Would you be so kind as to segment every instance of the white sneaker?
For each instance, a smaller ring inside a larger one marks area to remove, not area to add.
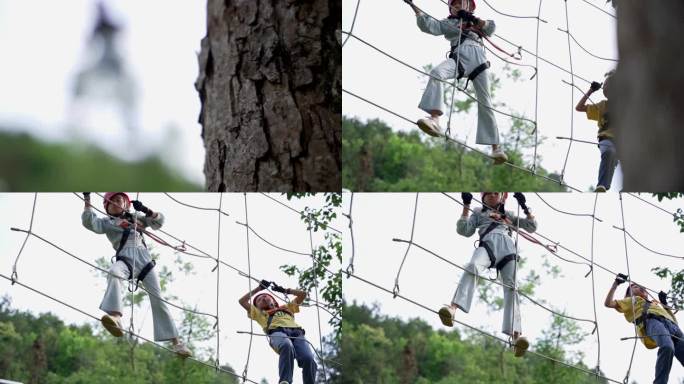
[[[507,156],[500,147],[495,150],[492,150],[492,152],[491,156],[493,159],[495,164],[497,165],[502,164],[508,161],[508,157]]]
[[[595,192],[606,192],[607,190],[604,186],[600,185],[598,185],[595,190]]]
[[[434,119],[430,117],[418,119],[417,124],[420,129],[426,133],[431,136],[436,137],[442,136],[441,129],[438,122]]]
[[[119,337],[123,336],[123,332],[119,318],[106,314],[101,318],[101,322],[107,331],[115,337]]]
[[[192,356],[192,354],[190,350],[181,342],[177,344],[173,345],[171,349],[179,356],[182,358],[186,358]]]
[[[441,321],[445,326],[453,327],[453,319],[455,314],[455,310],[451,307],[449,306],[445,306],[440,309],[438,313]]]

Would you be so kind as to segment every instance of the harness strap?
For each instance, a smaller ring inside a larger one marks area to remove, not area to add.
[[[647,322],[648,316],[648,311],[650,307],[651,304],[652,303],[646,300],[643,306],[642,307],[642,313],[640,317],[635,320],[635,325],[640,326],[643,322],[644,328],[645,331],[646,329]]]
[[[133,279],[133,268],[129,261],[125,258],[120,256],[120,253],[124,247],[130,235],[131,231],[130,226],[125,226],[119,245],[114,258],[117,261],[122,261],[126,266],[129,272],[127,280]],[[139,274],[136,279],[135,288],[128,287],[129,291],[133,292],[137,291],[140,282],[143,281],[156,264],[156,260],[152,260],[144,266]],[[143,245],[147,248],[144,238],[141,232],[141,238]]]

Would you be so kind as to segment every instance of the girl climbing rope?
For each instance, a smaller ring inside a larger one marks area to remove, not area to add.
[[[473,215],[469,217],[470,207],[473,196],[469,193],[462,193],[463,207],[462,215],[457,223],[457,233],[463,236],[469,237],[479,230],[479,245],[475,250],[470,262],[465,266],[466,271],[460,281],[450,305],[444,307],[439,310],[439,317],[444,325],[451,327],[457,309],[469,313],[478,277],[483,276],[486,269],[495,268],[504,286],[504,313],[502,327],[502,332],[512,337],[512,343],[517,357],[523,356],[530,345],[528,340],[521,335],[520,309],[518,294],[514,292],[516,265],[518,259],[516,245],[511,236],[509,226],[522,228],[531,233],[537,230],[537,223],[526,204],[526,199],[522,193],[515,193],[514,196],[525,213],[527,218],[520,218],[503,208],[508,193],[482,192],[483,207],[473,209]]]
[[[249,292],[239,299],[239,303],[248,313],[248,317],[258,323],[268,336],[270,345],[279,355],[279,384],[293,384],[294,359],[302,369],[303,384],[314,384],[316,380],[317,365],[308,343],[305,338],[305,330],[294,321],[294,314],[299,312],[299,305],[303,303],[307,296],[305,291],[281,287],[273,282],[262,280],[258,287]],[[295,295],[295,299],[281,306],[271,294],[267,293],[256,294],[270,287],[275,292]],[[253,297],[251,305],[248,301]]]
[[[104,197],[104,208],[109,217],[105,218],[98,218],[90,205],[90,193],[84,192],[85,208],[82,214],[82,223],[84,227],[97,234],[105,234],[116,251],[114,264],[110,267],[107,282],[107,288],[100,307],[106,314],[102,317],[101,321],[106,330],[116,337],[123,336],[121,320],[123,310],[122,299],[122,280],[135,280],[135,289],[141,281],[149,295],[152,311],[155,341],[172,341],[172,351],[184,358],[191,356],[191,352],[178,338],[178,333],[166,304],[160,299],[161,291],[158,277],[153,268],[155,264],[146,247],[142,233],[143,228],[160,229],[164,220],[163,215],[146,207],[139,201],[131,201],[126,193],[120,192],[107,192]],[[142,213],[131,214],[129,210],[132,203],[135,210]]]
[[[605,192],[610,188],[614,172],[618,162],[617,152],[614,140],[614,133],[610,125],[610,121],[608,112],[609,82],[613,71],[607,73],[603,84],[596,82],[592,82],[590,88],[580,100],[576,107],[576,111],[581,112],[585,112],[588,119],[596,121],[599,127],[598,134],[598,146],[601,154],[601,158],[596,192]],[[602,88],[606,99],[594,104],[587,105],[586,103],[591,94]]]
[[[449,0],[449,18],[437,20],[424,13],[409,0],[404,0],[415,12],[419,29],[426,33],[438,36],[443,35],[451,44],[449,58],[441,63],[430,72],[431,76],[418,107],[430,115],[417,121],[417,126],[429,135],[437,137],[443,135],[438,119],[443,113],[442,96],[442,81],[456,77],[458,78],[467,77],[466,89],[469,81],[473,82],[478,103],[478,120],[476,144],[492,145],[492,156],[496,165],[507,161],[507,157],[500,146],[498,129],[490,98],[487,70],[490,65],[487,60],[483,46],[482,37],[492,36],[496,27],[493,20],[482,20],[473,15],[476,5],[474,0]]]
[[[664,384],[668,382],[669,374],[675,356],[684,367],[684,336],[671,309],[667,304],[667,296],[665,292],[659,292],[659,300],[649,300],[648,292],[641,286],[632,282],[625,292],[625,297],[620,300],[614,300],[614,294],[618,286],[627,281],[628,275],[618,274],[606,297],[604,305],[609,308],[613,308],[624,315],[625,319],[631,323],[636,323],[637,333],[644,345],[649,349],[658,348],[658,352],[655,370],[655,377],[654,384]]]

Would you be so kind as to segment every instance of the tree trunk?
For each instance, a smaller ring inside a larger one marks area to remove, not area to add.
[[[618,148],[624,176],[623,189],[629,191],[669,192],[684,190],[684,173],[682,169],[682,146],[684,142],[684,95],[682,91],[684,87],[684,56],[681,52],[682,42],[681,23],[684,18],[684,0],[671,0],[654,2],[636,1],[621,1],[617,4],[620,62],[612,85],[615,95],[615,111],[611,113],[614,117]]]
[[[211,191],[340,191],[341,185],[341,48],[334,32],[341,28],[341,0],[207,0],[207,36],[203,39],[199,60],[199,75],[195,85],[203,105],[199,116],[206,153],[204,169],[207,189]]]

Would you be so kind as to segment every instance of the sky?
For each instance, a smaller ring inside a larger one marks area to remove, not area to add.
[[[535,120],[535,82],[539,79],[538,110],[538,134],[547,138],[538,148],[542,168],[559,174],[563,168],[569,141],[556,139],[557,136],[571,137],[571,121],[574,138],[596,143],[597,125],[573,109],[581,96],[580,91],[562,82],[571,82],[570,75],[543,62],[539,62],[537,79],[528,80],[534,73],[533,68],[521,67],[522,81],[514,83],[502,75],[503,62],[487,51],[492,71],[503,79],[494,101],[508,104],[502,111],[515,111]],[[426,115],[417,106],[427,81],[426,77],[381,54],[351,37],[343,48],[343,89],[353,92],[409,118],[414,121]],[[438,65],[444,58],[450,44],[441,36],[434,36],[423,33],[417,27],[414,13],[403,1],[361,1],[352,33],[419,69],[428,64]],[[590,52],[604,58],[617,59],[616,20],[580,0],[567,1],[570,33]],[[536,17],[539,5],[537,1],[478,0],[475,15],[481,18],[495,20],[497,27],[495,34],[524,47],[531,52],[535,52],[537,19],[519,19],[496,14],[487,3],[503,13]],[[557,29],[566,29],[565,1],[547,1],[542,3],[541,16],[548,23],[540,23],[538,55],[566,69],[570,68],[567,35]],[[600,155],[596,145],[574,142],[571,149],[565,174],[565,183],[585,191],[596,185]],[[396,131],[416,130],[416,126],[344,93],[343,98],[343,115],[364,120],[377,118],[387,123]],[[616,62],[592,58],[573,42],[571,48],[573,72],[586,79],[602,82],[605,73],[615,68]],[[452,123],[452,136],[477,148],[489,151],[486,147],[475,144],[477,115],[474,107],[467,115],[454,115]],[[415,0],[414,4],[439,20],[448,16],[447,6],[439,0]],[[350,31],[357,1],[343,0],[343,31]],[[496,114],[500,135],[510,127],[509,117]],[[491,40],[505,50],[511,52],[517,49],[495,37]],[[599,0],[586,0],[609,12],[614,12],[611,6]],[[533,55],[524,53],[520,63],[535,66]],[[619,167],[613,180],[614,189],[619,190],[622,176]],[[577,77],[574,83],[585,92],[590,85]],[[591,99],[596,103],[604,97],[598,91]],[[449,117],[442,117],[441,124],[445,127]]]
[[[409,240],[416,193],[355,193],[353,197],[354,269],[359,276],[391,290],[407,244],[392,242],[393,238]],[[627,273],[627,253],[632,279],[654,290],[669,290],[669,281],[660,279],[649,271],[655,266],[667,266],[679,271],[682,260],[656,255],[642,248],[628,237],[626,252],[623,232],[612,227],[622,227],[619,194],[598,194],[596,220],[594,238],[594,261],[612,271]],[[518,245],[525,265],[518,270],[518,276],[527,276],[532,269],[541,275],[541,282],[532,296],[554,309],[575,317],[593,320],[592,282],[588,267],[563,261],[541,247],[521,238]],[[475,236],[468,238],[456,234],[456,222],[463,208],[442,194],[420,193],[413,241],[463,267],[473,254]],[[409,251],[399,279],[400,293],[436,310],[451,300],[462,271],[415,247]],[[594,271],[598,330],[601,343],[600,366],[605,375],[620,382],[625,377],[634,340],[620,341],[621,337],[634,336],[633,326],[614,310],[602,306],[615,275],[596,267]],[[629,195],[623,195],[625,226],[630,234],[647,247],[659,252],[684,257],[682,253],[683,236],[669,215]],[[526,193],[528,205],[537,219],[539,233],[591,260],[592,217],[562,214],[551,209],[536,194]],[[406,320],[419,317],[436,329],[446,329],[436,315],[353,278],[344,279],[344,296],[347,303],[380,304],[380,313]],[[501,330],[502,311],[488,312],[486,306],[476,296],[470,313],[457,312],[456,319],[505,338]],[[553,316],[548,312],[521,297],[522,329],[534,348],[542,330],[549,327]],[[570,213],[591,214],[596,194],[547,193],[539,195],[554,208]],[[642,384],[652,383],[657,350],[648,350],[638,343],[630,379]],[[597,335],[591,335],[594,323],[578,322],[586,336],[584,342],[571,349],[585,353],[584,363],[590,367],[596,367],[598,351]],[[684,207],[684,199],[659,201],[648,194],[641,194],[641,198],[672,212]],[[680,382],[684,377],[684,367],[674,361],[669,382]],[[350,235],[345,231],[343,269],[348,266],[352,252]],[[561,275],[555,278],[545,273],[544,262],[561,269]],[[572,261],[582,261],[579,257],[560,249],[558,255]],[[511,196],[506,206],[508,210],[517,211],[517,204]],[[345,194],[343,211],[349,212],[349,194]],[[615,297],[621,298],[626,286],[620,286]],[[503,295],[500,286],[494,286],[496,296]],[[451,193],[451,197],[461,200],[460,193]],[[473,208],[480,204],[473,201]]]
[[[64,254],[34,237],[30,237],[18,261],[18,277],[20,282],[59,298],[98,317],[102,314],[98,307],[104,293],[106,280],[95,273],[92,268]],[[100,257],[110,258],[115,252],[104,236],[94,234],[81,225],[82,201],[73,194],[38,194],[32,231],[92,263]],[[222,266],[220,272],[219,310],[220,324],[220,360],[222,364],[229,363],[239,374],[244,370],[250,336],[235,333],[250,330],[250,322],[237,300],[248,291],[248,280],[231,269]],[[213,256],[217,256],[217,211],[206,211],[182,206],[163,194],[141,192],[138,198],[148,207],[165,215],[164,230]],[[283,248],[310,254],[309,233],[297,214],[260,194],[246,194],[250,226],[265,239]],[[9,230],[10,226],[28,230],[34,194],[0,194],[0,253],[5,255],[0,263],[0,272],[9,277],[16,256],[25,237],[24,233]],[[189,307],[197,306],[200,312],[216,313],[216,276],[213,262],[181,255],[182,260],[193,263],[194,274],[187,276],[177,272],[167,294],[177,296]],[[244,194],[223,194],[223,210],[231,216],[221,218],[220,259],[243,271],[248,271],[245,227],[235,222],[245,223]],[[280,251],[268,245],[250,233],[251,274],[256,278],[275,281],[285,287],[297,288],[297,279],[288,277],[278,269],[282,264],[294,264],[304,269],[312,264],[309,257]],[[98,323],[75,311],[2,279],[0,293],[11,298],[13,308],[29,311],[35,314],[51,312],[68,324],[92,324],[96,330],[101,327]],[[254,336],[249,366],[248,377],[256,381],[266,378],[271,383],[277,382],[277,356],[268,345],[264,337]],[[318,320],[315,307],[302,307],[295,320],[306,329],[308,340],[318,348]],[[170,195],[184,203],[210,208],[218,208],[219,195],[211,193],[194,194],[178,193]],[[149,302],[146,297],[140,310],[134,312],[135,327],[141,335],[153,339],[152,322]],[[148,238],[148,244],[154,244],[153,251],[159,253],[157,268],[166,266],[175,271],[173,261],[177,256],[168,248],[159,246]],[[315,207],[322,205],[322,197],[312,197],[288,202],[282,195],[274,194],[270,196],[299,210],[306,206]],[[333,330],[328,324],[330,315],[321,310],[322,335],[329,335]],[[182,318],[181,310],[169,307],[177,325]],[[314,233],[314,247],[324,241],[319,233]],[[93,195],[93,205],[102,207],[102,198]],[[295,374],[295,382],[301,382],[301,374],[298,368]],[[124,313],[123,323],[128,325],[130,313]],[[255,323],[254,332],[264,333]],[[215,347],[215,337],[206,345]],[[334,221],[333,226],[340,229],[341,225]],[[330,265],[332,270],[338,269],[339,265]]]
[[[200,42],[206,32],[206,2],[141,2],[129,0],[106,0],[106,4],[116,22],[123,26],[120,43],[128,72],[133,76],[138,92],[138,125],[141,130],[137,135],[138,143],[144,143],[144,148],[162,148],[162,157],[172,167],[194,182],[203,184],[204,147],[200,136],[201,127],[197,122],[201,104],[193,84],[198,74],[197,53],[200,49]],[[72,104],[71,91],[93,27],[96,8],[96,0],[78,0],[63,2],[0,0],[0,45],[3,49],[0,72],[0,126],[6,129],[23,130],[45,140],[65,140],[69,135],[69,122]],[[108,142],[108,122],[103,119],[102,126],[90,134],[103,146]],[[121,153],[121,148],[108,148]]]

